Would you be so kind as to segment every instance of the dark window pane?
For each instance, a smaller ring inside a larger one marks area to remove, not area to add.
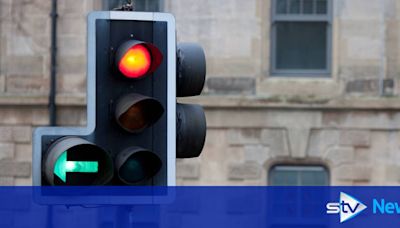
[[[314,12],[314,0],[303,0],[303,14],[313,14]]]
[[[286,14],[287,12],[287,8],[288,0],[276,0],[276,13],[279,14]]]
[[[284,170],[274,169],[274,170],[270,172],[271,177],[270,178],[270,185],[281,186],[296,186],[298,185],[298,181],[297,172],[288,170]]]
[[[289,9],[290,14],[299,14],[300,12],[300,0],[289,0],[289,5],[290,11]]]
[[[275,166],[270,170],[269,174],[270,176],[269,181],[269,185],[276,186],[324,186],[329,185],[329,180],[328,173],[326,169],[320,166]]]
[[[317,14],[326,14],[327,12],[327,0],[317,0]]]
[[[306,186],[324,186],[328,184],[327,181],[327,173],[325,172],[321,169],[322,170],[306,170],[302,172],[301,173],[301,178],[300,178],[302,181],[301,185]]]
[[[276,22],[276,69],[281,70],[323,70],[327,68],[327,23],[325,22]]]

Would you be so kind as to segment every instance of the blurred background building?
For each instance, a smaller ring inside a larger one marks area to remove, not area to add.
[[[178,41],[200,42],[207,52],[208,76],[202,97],[181,100],[199,103],[205,107],[208,123],[208,133],[205,148],[200,158],[177,161],[177,185],[400,185],[400,2],[396,0],[163,0],[136,0],[136,10],[172,12],[176,17]],[[35,127],[49,124],[49,100],[51,65],[51,0],[0,0],[0,185],[31,185],[31,132]],[[56,92],[57,124],[73,126],[86,124],[85,92],[86,88],[86,16],[89,11],[113,9],[123,0],[58,0]]]

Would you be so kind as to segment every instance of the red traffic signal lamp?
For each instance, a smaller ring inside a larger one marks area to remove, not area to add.
[[[139,79],[149,74],[153,73],[162,62],[163,56],[159,49],[152,44],[141,41],[135,40],[128,40],[121,45],[118,49],[116,53],[116,59],[115,63],[119,70],[125,77],[135,79]]]

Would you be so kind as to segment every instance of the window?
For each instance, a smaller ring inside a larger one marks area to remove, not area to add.
[[[269,185],[274,186],[325,186],[329,185],[329,177],[328,172],[325,167],[321,166],[291,166],[279,165],[271,168],[269,172]]]
[[[324,208],[326,202],[320,199],[328,199],[329,195],[329,191],[325,191],[321,192],[320,188],[315,189],[311,188],[278,188],[276,192],[273,192],[270,196],[273,200],[269,201],[271,206],[269,207],[268,212],[271,216],[269,228],[279,228],[288,227],[293,228],[298,227],[321,228],[325,228],[327,223],[321,216],[320,208]],[[325,186],[329,185],[329,175],[327,170],[324,166],[291,165],[275,165],[269,171],[269,185],[274,186]],[[280,197],[283,200],[276,200]],[[318,198],[314,196],[318,194]]]
[[[331,66],[331,34],[332,0],[273,0],[272,9],[272,27],[271,32],[272,36],[271,43],[271,67],[273,75],[278,75],[300,76],[304,75],[317,76],[325,76],[329,75]]]
[[[135,11],[144,11],[155,12],[162,11],[163,7],[163,0],[133,0]],[[128,0],[102,0],[103,2],[103,9],[106,10],[110,10],[118,7],[128,2],[126,1]]]

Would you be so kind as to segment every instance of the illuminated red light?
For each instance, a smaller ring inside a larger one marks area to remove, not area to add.
[[[119,62],[118,67],[122,74],[129,78],[140,78],[148,73],[152,64],[152,61],[150,52],[145,46],[141,44],[137,44],[128,49]]]

